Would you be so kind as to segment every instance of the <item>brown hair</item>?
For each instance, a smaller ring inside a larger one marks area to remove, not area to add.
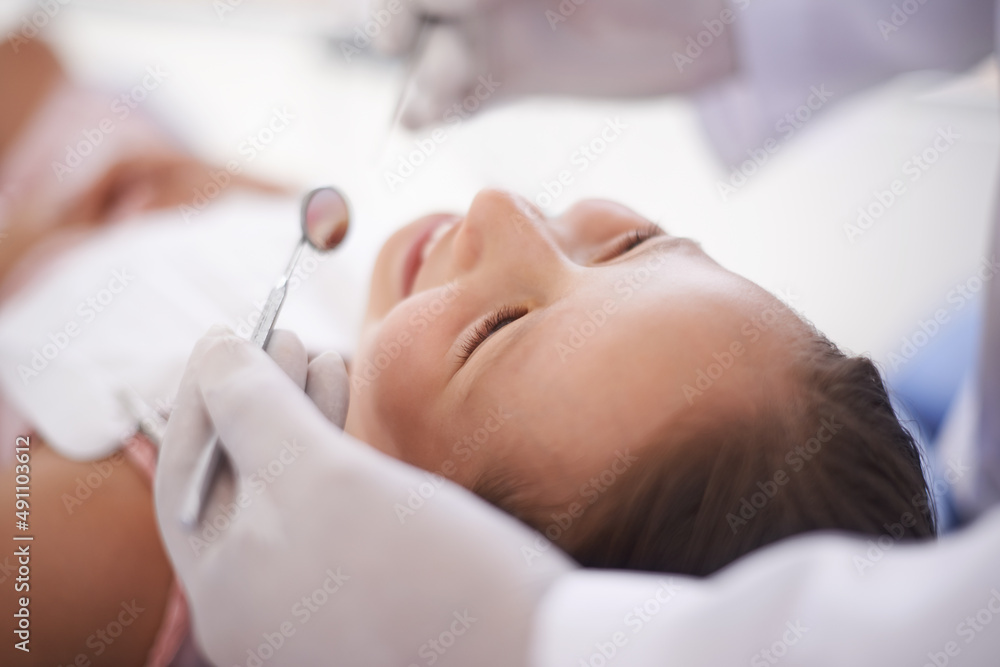
[[[640,465],[633,465],[591,506],[553,534],[553,508],[528,510],[525,496],[503,476],[485,477],[472,490],[550,537],[584,566],[706,576],[758,548],[793,535],[819,530],[836,530],[865,535],[888,535],[893,539],[932,538],[936,533],[932,506],[915,441],[895,414],[879,371],[867,357],[848,357],[818,333],[792,352],[790,390],[775,391],[761,380],[752,397],[714,389],[698,405],[672,420],[662,446],[645,448]]]

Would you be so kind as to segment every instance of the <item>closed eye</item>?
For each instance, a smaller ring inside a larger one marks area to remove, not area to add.
[[[651,223],[644,227],[631,230],[617,239],[609,250],[601,254],[595,262],[596,263],[606,262],[623,255],[646,241],[659,236],[663,236],[667,233],[656,224]]]
[[[528,314],[528,309],[524,307],[517,307],[503,306],[490,314],[475,325],[473,329],[463,340],[460,345],[461,351],[458,356],[463,364],[483,342],[505,326]]]
[[[525,307],[502,306],[478,322],[460,343],[459,359],[461,364],[465,363],[478,348],[491,336],[501,329],[528,314],[529,310]],[[609,261],[625,254],[653,238],[666,235],[665,231],[653,222],[644,227],[631,230],[615,241],[610,250],[602,254],[596,263]]]

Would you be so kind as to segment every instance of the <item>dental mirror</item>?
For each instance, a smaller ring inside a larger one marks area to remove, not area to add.
[[[348,232],[350,220],[349,206],[346,199],[337,189],[328,186],[312,190],[304,196],[300,214],[302,235],[284,272],[269,295],[250,339],[253,344],[263,349],[267,344],[286,295],[289,281],[304,249],[308,245],[318,252],[328,252],[339,246]],[[204,450],[193,472],[192,483],[183,507],[181,521],[189,529],[195,528],[200,521],[204,505],[214,488],[222,462],[223,452],[218,445],[218,437],[214,434]]]
[[[340,244],[348,232],[349,224],[349,209],[345,198],[333,187],[324,187],[313,190],[304,197],[301,218],[303,237],[317,251],[324,252],[334,249]]]

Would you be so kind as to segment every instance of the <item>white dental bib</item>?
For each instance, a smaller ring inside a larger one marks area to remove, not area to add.
[[[0,309],[0,392],[61,455],[83,461],[110,455],[135,428],[136,419],[123,402],[122,395],[137,395],[149,406],[161,411],[171,403],[191,348],[211,325],[221,323],[248,337],[268,293],[299,237],[299,202],[293,199],[235,192],[185,217],[179,209],[169,209],[105,229],[61,256]],[[351,350],[367,286],[343,249],[327,257],[307,253],[290,282],[290,292],[277,326],[295,331],[310,351],[335,350],[343,354]]]

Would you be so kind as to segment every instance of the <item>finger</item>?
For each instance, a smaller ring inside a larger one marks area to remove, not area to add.
[[[215,433],[203,400],[199,384],[200,366],[207,352],[224,341],[234,338],[234,333],[223,327],[213,327],[194,347],[181,381],[159,453],[154,488],[155,503],[158,521],[166,544],[178,567],[190,561],[190,550],[179,548],[186,542],[180,520],[181,510],[190,486],[192,473],[204,449]]]
[[[401,116],[402,123],[411,129],[415,129],[443,122],[445,114],[455,103],[465,97],[474,79],[471,48],[464,38],[458,25],[436,25],[429,28],[425,46],[413,72],[412,88],[408,93]]]
[[[346,366],[342,358],[334,352],[326,352],[309,362],[305,391],[307,395],[326,418],[340,429],[344,429],[349,403],[349,378]]]
[[[294,446],[297,459],[310,449],[309,444],[316,442],[318,433],[321,438],[337,434],[300,388],[261,351],[242,340],[240,345],[216,345],[208,349],[200,362],[199,384],[205,404],[238,478],[243,479],[261,469],[267,469],[290,444]]]
[[[291,331],[278,329],[273,331],[266,347],[267,353],[274,361],[300,388],[306,387],[308,367],[308,356],[304,346],[298,336]]]
[[[274,330],[270,335],[266,349],[268,355],[300,389],[304,389],[307,383],[308,357],[304,346],[296,334],[287,330]],[[236,499],[241,487],[231,467],[231,462],[223,456],[221,467],[217,474],[209,496],[204,502],[202,520],[203,525],[219,525],[212,522],[220,515],[226,515],[228,509]],[[225,443],[220,441],[220,445],[225,451]]]

